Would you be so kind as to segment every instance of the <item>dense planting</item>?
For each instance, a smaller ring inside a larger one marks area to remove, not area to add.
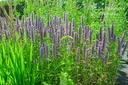
[[[0,45],[1,63],[1,74],[0,78],[1,84],[22,84],[20,85],[29,84],[50,84],[59,85],[57,84],[63,85],[72,84],[70,85],[79,84],[90,85],[97,84],[101,85],[106,84],[115,84],[116,79],[118,70],[120,65],[120,58],[124,53],[128,44],[128,41],[125,41],[126,31],[124,31],[123,35],[119,37],[115,35],[114,30],[114,23],[108,29],[104,27],[99,28],[99,32],[94,35],[95,31],[90,29],[88,25],[84,25],[84,17],[82,17],[81,22],[81,26],[78,28],[76,28],[75,23],[78,22],[73,19],[73,22],[69,22],[67,13],[64,13],[64,19],[60,18],[54,15],[51,20],[48,13],[47,16],[47,25],[44,25],[43,19],[38,16],[34,16],[34,14],[26,19],[23,17],[21,21],[17,18],[15,28],[16,28],[13,35],[8,32],[8,36],[6,32],[7,30],[6,28],[7,24],[4,28],[4,24],[1,25],[1,31],[3,33]],[[126,43],[122,52],[121,50],[124,40]],[[102,15],[101,19],[104,17]]]
[[[116,85],[117,75],[121,65],[122,56],[128,51],[127,23],[126,14],[127,6],[126,1],[116,1],[110,0],[107,1],[103,0],[99,1],[95,0],[24,0],[17,0],[15,1],[11,0],[0,2],[0,11],[1,15],[0,20],[0,85]]]

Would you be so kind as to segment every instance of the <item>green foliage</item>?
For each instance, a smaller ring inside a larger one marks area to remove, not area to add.
[[[23,31],[25,31],[23,37],[24,35],[23,39],[16,31],[15,37],[9,37],[9,40],[2,36],[2,40],[0,42],[0,85],[82,85],[98,85],[115,85],[117,74],[118,71],[121,63],[120,64],[120,59],[116,54],[115,49],[116,51],[117,42],[115,42],[112,46],[110,42],[108,44],[110,52],[110,57],[108,63],[106,64],[105,65],[103,61],[99,61],[97,57],[93,59],[91,56],[88,56],[87,62],[83,61],[83,47],[80,43],[72,48],[71,47],[71,52],[68,52],[67,48],[68,48],[67,44],[68,40],[74,41],[75,39],[71,36],[64,36],[59,40],[61,41],[63,45],[58,47],[58,51],[57,58],[53,58],[52,51],[52,40],[48,37],[47,37],[42,40],[38,39],[38,36],[33,43],[32,39],[28,39],[26,34],[26,30]],[[123,32],[123,31],[127,29],[128,23],[126,16],[127,5],[126,1],[110,0],[17,0],[13,2],[11,6],[13,7],[20,6],[14,11],[14,15],[9,15],[13,17],[14,20],[15,18],[14,16],[22,17],[20,16],[25,15],[25,19],[29,17],[33,11],[35,15],[38,15],[43,18],[45,26],[47,23],[47,19],[46,14],[49,13],[50,15],[50,21],[52,17],[55,14],[63,19],[64,19],[63,13],[68,13],[69,21],[72,21],[72,19],[75,19],[75,24],[76,28],[82,24],[81,21],[81,16],[85,17],[84,18],[84,24],[90,26],[90,29],[94,30],[94,34],[100,33],[99,32],[99,27],[102,27],[107,29],[113,23],[115,27],[115,31],[116,35],[122,37],[120,36]],[[44,43],[48,45],[49,49],[50,58],[42,60],[41,61],[39,53],[40,43],[41,45],[43,41]],[[76,53],[76,49],[79,45],[80,51],[80,61],[79,63],[75,61]],[[102,22],[100,18],[100,14],[104,13],[104,21]],[[0,2],[0,6],[4,6],[8,2]],[[93,44],[95,41],[95,35],[93,35]],[[21,7],[23,10],[18,11]],[[0,27],[2,26],[0,23]],[[75,29],[76,31],[79,29]],[[91,52],[88,53],[91,54]],[[104,23],[105,20],[105,25]]]

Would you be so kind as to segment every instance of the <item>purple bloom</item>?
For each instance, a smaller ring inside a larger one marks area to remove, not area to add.
[[[72,30],[74,30],[75,26],[75,19],[71,20],[73,21],[72,24]]]
[[[111,40],[111,31],[109,27],[108,29],[108,37],[109,43]]]
[[[74,41],[72,41],[72,47],[74,47]]]
[[[36,14],[36,29],[38,29],[38,16]]]
[[[43,49],[45,49],[42,44],[40,47],[40,57],[43,61],[44,57],[45,50]]]
[[[31,18],[29,16],[28,21],[28,25],[31,26]]]
[[[80,63],[80,48],[78,47],[76,51],[76,62],[79,63]]]
[[[75,38],[75,34],[73,30],[71,32],[72,37]]]
[[[68,55],[70,53],[71,49],[71,44],[70,46],[71,42],[68,42],[67,47]]]
[[[76,32],[74,33],[75,37],[75,41],[77,45],[78,43],[78,36]]]
[[[104,27],[106,27],[106,23],[104,19],[103,24],[104,22]]]
[[[99,34],[96,34],[96,39],[99,40]]]
[[[25,26],[24,16],[23,14],[22,19],[22,23],[21,24],[23,29],[24,24]]]
[[[60,31],[60,38],[62,38],[63,34],[63,26],[61,24]]]
[[[100,41],[102,41],[102,27],[100,27]]]
[[[31,16],[32,21],[31,19],[32,22],[32,25],[34,25],[34,12],[32,12],[32,18]]]
[[[106,55],[104,59],[104,63],[106,64],[107,63],[109,58],[109,53],[107,49],[106,51]]]
[[[52,44],[56,44],[56,34],[54,34],[52,38]]]
[[[50,24],[50,15],[49,14],[45,15],[47,16],[47,25],[49,28]]]
[[[30,33],[29,28],[26,29],[26,34],[29,39]]]
[[[99,42],[96,38],[96,49],[98,49],[98,46]]]
[[[43,38],[43,24],[42,20],[40,20],[39,24],[40,36],[42,40]]]
[[[89,30],[89,26],[85,26],[85,30],[86,36],[88,34]]]
[[[128,45],[128,41],[126,41],[126,43],[122,52],[122,55],[124,55],[124,51],[125,52]]]
[[[85,32],[85,28],[82,28],[82,34],[86,33]]]
[[[84,28],[84,17],[82,17],[82,23],[81,21],[82,25],[82,28]]]
[[[118,38],[118,44],[117,53],[120,57],[121,47],[121,41],[119,37]]]
[[[5,35],[7,41],[8,39],[8,32],[9,31],[5,30]]]
[[[81,34],[81,27],[79,27],[78,32],[78,40],[80,44]]]
[[[60,17],[59,19],[59,23],[61,26],[62,22],[62,19]]]
[[[49,51],[48,46],[45,46],[46,57],[48,60],[49,56]]]
[[[102,43],[102,51],[103,53],[106,43],[106,32],[104,31],[103,37],[102,40],[103,38]]]
[[[126,30],[125,30],[122,36],[121,40],[121,44],[123,44],[124,39],[126,35]]]
[[[84,43],[83,48],[84,46],[83,51],[83,60],[85,57],[86,47],[86,43],[85,45]]]
[[[101,61],[101,45],[99,45],[97,51],[99,61],[100,59]]]
[[[57,54],[56,45],[54,44],[52,44],[52,53],[55,59],[57,57],[56,54],[57,56],[56,52]]]
[[[85,52],[85,56],[84,61],[85,59],[85,65],[87,65],[88,61],[88,51],[90,50],[86,49]]]
[[[92,43],[92,30],[90,30],[89,32],[89,36],[90,46]]]
[[[92,52],[92,57],[94,54],[94,45],[92,45],[92,50],[91,48]]]
[[[65,18],[65,22],[66,34],[68,34],[68,14],[67,13],[63,14],[66,16],[64,16]]]
[[[114,34],[113,38],[113,42],[116,42],[116,35]]]
[[[114,24],[112,24],[112,27],[111,36],[113,39],[114,33]]]
[[[17,16],[16,21],[16,25],[20,24],[19,23],[19,18]]]

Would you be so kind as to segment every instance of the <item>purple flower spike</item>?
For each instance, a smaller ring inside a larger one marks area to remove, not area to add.
[[[34,12],[32,12],[32,18],[31,16],[32,20],[30,21],[32,21],[32,25],[34,25]]]
[[[62,38],[63,34],[63,26],[61,24],[60,31],[60,38]]]
[[[83,60],[85,57],[86,47],[86,43],[85,45],[84,43],[83,48],[84,46],[83,51]]]
[[[38,16],[36,14],[36,29],[38,29]]]
[[[104,19],[103,24],[104,22],[104,27],[106,27],[106,21]]]
[[[59,24],[62,24],[62,20],[63,19],[59,18]]]
[[[75,19],[71,20],[73,21],[72,24],[72,30],[74,30],[75,26]]]
[[[19,18],[17,16],[16,21],[16,25],[20,24],[19,23]]]
[[[103,38],[102,43],[102,51],[103,53],[106,43],[106,32],[104,31],[103,37],[102,40]]]
[[[39,25],[40,23],[40,30],[39,28],[40,32],[40,36],[42,40],[43,38],[43,23],[41,19]]]
[[[99,34],[96,34],[96,39],[99,40]]]
[[[74,47],[74,41],[72,41],[72,47]]]
[[[125,30],[122,36],[121,40],[121,44],[123,44],[124,39],[126,35],[126,30]]]
[[[52,44],[52,53],[55,59],[57,57],[56,54],[56,45],[54,44]]]
[[[128,45],[128,41],[126,41],[126,43],[122,52],[122,54],[123,56],[125,52]]]
[[[86,36],[88,34],[89,30],[89,26],[85,26],[85,30]]]
[[[118,44],[117,53],[120,57],[121,48],[122,44],[121,46],[121,41],[119,37],[118,38]]]
[[[96,49],[98,49],[98,46],[99,42],[96,38]]]
[[[17,16],[16,21],[16,30],[19,31],[20,26],[19,19]],[[4,29],[4,24],[0,25],[2,26],[2,29]],[[4,22],[3,21],[3,23],[4,23]]]
[[[42,44],[40,47],[40,57],[43,61],[44,57],[44,48]]]
[[[54,34],[52,38],[52,44],[56,44],[56,34]]]
[[[82,28],[82,34],[86,33],[85,32],[84,28]]]
[[[78,38],[80,44],[81,35],[81,31],[82,31],[81,27],[79,27],[78,32]]]
[[[82,17],[82,23],[81,21],[82,25],[82,28],[84,28],[84,17]]]
[[[24,16],[23,14],[22,19],[22,23],[21,24],[23,29],[24,24],[25,26]]]
[[[108,37],[109,43],[111,40],[111,31],[109,27],[108,29]]]
[[[85,34],[82,34],[82,41],[84,44],[85,38]]]
[[[78,43],[78,36],[76,32],[74,33],[75,37],[75,41],[77,45]]]
[[[100,27],[100,41],[102,41],[102,27]]]
[[[8,31],[6,29],[5,32],[6,40],[8,40]]]
[[[45,46],[46,57],[48,60],[49,56],[49,51],[48,46]]]
[[[116,35],[114,34],[113,38],[113,42],[116,42]]]
[[[71,23],[69,23],[69,33],[68,33],[70,37],[71,35]]]
[[[92,57],[94,54],[94,45],[92,45],[92,50],[91,48],[92,52]]]
[[[101,45],[99,45],[98,48],[97,52],[98,56],[98,59],[101,60]]]
[[[71,32],[72,37],[75,38],[75,34],[73,30]]]
[[[66,16],[64,16],[65,18],[65,22],[66,34],[68,34],[68,14],[67,13],[63,14]]]
[[[106,28],[104,28],[105,33],[106,32]]]
[[[85,52],[85,56],[84,61],[85,59],[85,65],[87,65],[88,61],[88,51],[90,50],[86,49]]]
[[[80,48],[78,47],[76,51],[76,62],[79,63],[80,63]]]
[[[109,53],[107,49],[106,54],[106,58],[105,56],[104,60],[105,65],[107,63],[109,58]]]
[[[28,27],[26,30],[26,34],[29,39],[30,33],[30,31]]]
[[[89,32],[89,36],[90,46],[92,43],[92,30],[90,30]]]
[[[114,24],[112,24],[112,27],[111,36],[113,39],[114,33]]]
[[[69,54],[71,50],[71,44],[70,46],[71,42],[68,42],[67,47],[68,45],[67,50],[68,52],[67,53]]]
[[[31,18],[29,16],[28,21],[29,26],[31,26]]]

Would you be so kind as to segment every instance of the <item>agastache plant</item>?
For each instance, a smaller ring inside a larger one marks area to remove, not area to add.
[[[69,54],[71,52],[71,48],[75,48],[78,45],[82,45],[84,46],[83,53],[83,57],[88,57],[89,55],[96,56],[97,56],[99,60],[103,60],[102,59],[105,54],[106,53],[107,55],[109,52],[109,50],[107,52],[107,53],[105,49],[110,49],[109,48],[110,43],[111,44],[115,42],[117,37],[115,33],[114,35],[114,24],[112,24],[112,26],[107,29],[102,27],[99,28],[99,33],[96,34],[96,38],[95,43],[92,42],[93,32],[95,30],[90,30],[90,28],[88,25],[84,25],[84,17],[82,17],[81,22],[81,26],[79,26],[77,32],[76,31],[76,26],[75,24],[76,22],[74,18],[70,23],[68,17],[68,13],[64,13],[64,19],[60,18],[55,15],[52,17],[52,20],[50,20],[50,16],[51,15],[47,14],[47,23],[45,27],[43,20],[43,19],[38,16],[37,14],[35,18],[34,19],[34,14],[26,20],[25,21],[23,17],[21,23],[20,21],[17,17],[16,24],[16,28],[21,35],[23,35],[23,29],[27,29],[26,30],[27,37],[33,40],[35,40],[35,38],[41,39],[42,43],[45,38],[50,38],[52,43],[52,54],[54,57],[55,59],[57,56],[57,49],[61,47],[59,46],[63,46],[63,44],[68,42],[67,49]],[[126,37],[126,32],[124,32],[123,37],[122,35],[121,39],[118,39],[118,44],[117,51],[118,55],[121,51],[121,45],[124,40],[125,35]],[[47,58],[50,57],[49,52],[48,52],[49,50],[46,44],[45,49],[45,50]],[[78,56],[80,47],[76,49],[77,53],[77,57]],[[66,41],[63,41],[63,40],[60,42],[61,39],[65,37],[66,39]],[[92,53],[87,55],[86,55],[87,50],[88,48],[88,52]],[[75,40],[74,41],[70,40],[69,37],[71,37]],[[42,51],[43,47],[41,45],[40,50],[43,53]],[[104,14],[102,14],[102,19],[104,18]],[[126,51],[125,48],[124,51]],[[44,54],[39,54],[42,55]],[[22,22],[22,26],[21,24]],[[70,45],[69,43],[70,41]],[[63,20],[65,21],[62,21]],[[62,23],[63,22],[65,23]],[[89,51],[90,50],[92,51]],[[95,54],[97,55],[94,55]]]

